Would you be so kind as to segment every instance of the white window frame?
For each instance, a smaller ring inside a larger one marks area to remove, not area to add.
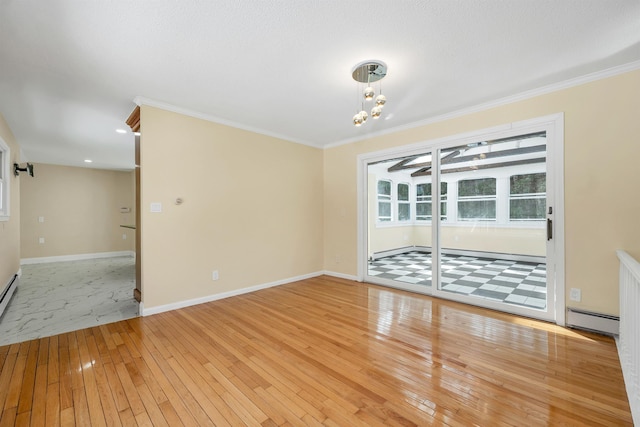
[[[396,201],[397,221],[401,223],[407,223],[412,221],[411,208],[412,201],[411,198],[411,184],[404,182],[399,182],[396,186]],[[408,206],[409,212],[409,217],[404,220],[400,218],[400,205],[404,205]],[[399,185],[407,185],[407,200],[400,200],[399,189]]]
[[[425,185],[431,185],[430,182],[415,183],[415,194],[416,210],[415,208],[416,213],[415,217],[416,221],[423,222],[430,222],[432,218],[432,215],[426,215],[426,218],[418,218],[418,204],[427,204],[432,205],[432,196],[422,195],[424,196],[418,196],[418,187]]]
[[[430,181],[428,182],[423,182],[415,183],[415,213],[416,211],[415,220],[417,225],[422,224],[428,224],[432,221],[433,209],[433,192],[428,196],[418,196],[417,189],[419,185],[433,185]],[[448,221],[448,215],[450,211],[448,203],[449,199],[449,189],[451,183],[447,181],[441,180],[440,185],[442,186],[443,184],[447,186],[447,191],[444,195],[440,194],[440,201],[441,205],[440,214],[441,221]],[[426,219],[418,218],[418,203],[430,204],[432,208],[431,213]],[[447,214],[442,214],[443,211],[442,207],[443,205],[447,207]],[[418,197],[424,197],[424,200],[419,200]]]
[[[10,181],[11,177],[10,158],[10,148],[1,137],[0,139],[0,221],[8,221],[10,216]]]
[[[467,179],[461,179],[456,182],[457,192],[457,215],[456,222],[483,221],[497,222],[499,217],[498,210],[498,179],[493,176],[484,176],[480,177],[476,177]],[[478,201],[491,201],[495,203],[495,218],[461,218],[459,204],[461,202],[475,202]],[[459,194],[459,187],[461,182],[466,181],[482,180],[485,179],[494,179],[496,188],[494,195],[461,196]]]
[[[387,224],[393,221],[393,181],[386,179],[376,179],[376,223],[382,223]],[[379,207],[381,203],[388,203],[389,207],[390,217],[383,217],[389,219],[381,219],[380,211]],[[390,194],[388,195],[379,193],[379,181],[389,182]]]
[[[511,177],[515,176],[519,176],[540,174],[544,174],[546,179],[546,172],[532,172],[530,173],[525,173],[510,175],[509,177],[508,200],[508,210],[507,221],[510,223],[539,222],[544,222],[546,219],[546,212],[543,212],[543,218],[531,218],[515,219],[511,218],[511,200],[530,200],[541,199],[546,200],[546,191],[542,193],[534,193],[512,194],[510,185]]]

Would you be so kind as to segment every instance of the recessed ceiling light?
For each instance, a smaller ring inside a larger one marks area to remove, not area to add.
[[[116,129],[116,132],[122,134],[126,134],[127,132],[126,130],[122,129]]]
[[[87,163],[92,163],[92,160],[88,159],[85,159],[84,162]]]

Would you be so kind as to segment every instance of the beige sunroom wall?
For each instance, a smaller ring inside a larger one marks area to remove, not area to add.
[[[564,112],[565,180],[565,282],[567,293],[571,287],[582,288],[582,303],[571,302],[575,307],[618,315],[618,262],[615,251],[622,248],[640,260],[640,228],[638,224],[640,198],[635,197],[640,180],[640,170],[637,166],[637,160],[640,156],[640,121],[638,117],[640,110],[640,70],[630,72],[505,105],[416,128],[327,149],[324,153],[325,187],[325,231],[324,254],[326,270],[346,275],[357,275],[357,155],[482,129],[504,124]]]
[[[467,227],[442,225],[441,244],[443,249],[451,249],[469,251],[498,253],[542,257],[546,254],[545,246],[546,240],[545,230],[538,228],[500,228],[492,227],[481,224],[477,227]],[[403,248],[410,246],[432,246],[431,226],[425,225],[388,226],[376,227],[374,222],[370,228],[369,251],[369,256],[379,252]]]

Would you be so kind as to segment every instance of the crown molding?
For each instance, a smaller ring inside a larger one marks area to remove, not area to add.
[[[164,102],[140,96],[136,96],[132,101],[139,106],[149,106],[195,118],[255,133],[299,144],[322,149],[322,145],[315,144],[308,141],[296,139],[289,136],[246,125],[204,113],[188,109]]]
[[[400,126],[395,127],[381,131],[368,134],[364,136],[345,139],[324,146],[325,149],[332,148],[381,136],[391,134],[448,120],[483,111],[536,97],[603,79],[615,76],[640,69],[640,60],[625,64],[560,82],[541,87],[473,106],[450,112]]]

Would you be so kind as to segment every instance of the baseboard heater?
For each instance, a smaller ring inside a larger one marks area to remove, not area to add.
[[[0,315],[1,317],[12,296],[19,283],[19,278],[17,274],[13,276],[13,277],[4,289],[0,294]]]
[[[619,335],[619,329],[620,317],[592,312],[569,307],[568,310],[566,322],[567,326],[574,328],[586,330],[608,335]]]

